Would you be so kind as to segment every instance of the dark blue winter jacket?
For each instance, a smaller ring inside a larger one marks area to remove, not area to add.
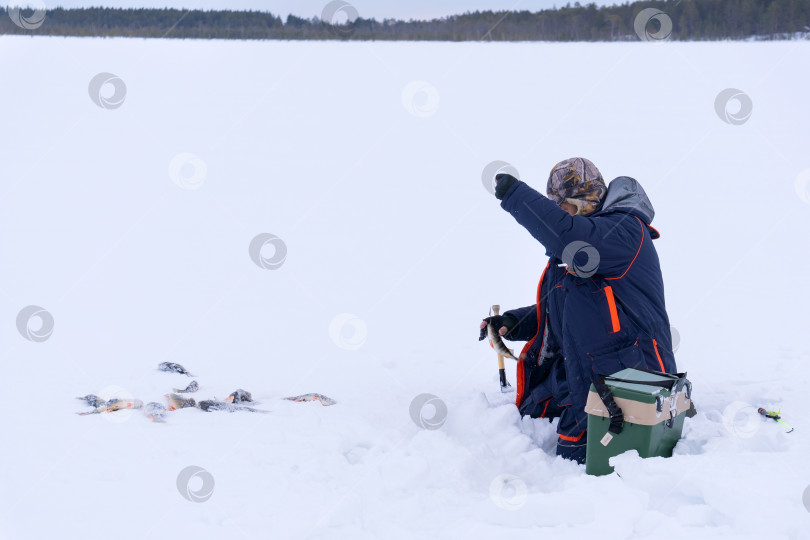
[[[523,350],[518,367],[518,406],[523,414],[540,415],[532,411],[552,391],[556,405],[572,407],[576,419],[574,433],[585,431],[586,415],[583,411],[592,379],[596,374],[609,375],[625,367],[642,367],[672,373],[676,372],[669,322],[665,307],[664,287],[657,253],[651,241],[660,235],[650,225],[654,216],[652,205],[638,182],[628,176],[613,179],[600,207],[588,216],[571,216],[552,201],[522,182],[516,182],[504,196],[501,205],[546,248],[549,262],[539,284],[536,305],[509,311],[520,321],[508,337],[514,340],[529,340]],[[539,384],[551,378],[551,384]],[[558,266],[565,260],[567,267]]]

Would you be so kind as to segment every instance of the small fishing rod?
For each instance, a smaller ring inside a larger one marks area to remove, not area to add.
[[[790,429],[785,433],[790,433],[795,429],[790,426],[781,420],[781,408],[777,411],[770,411],[763,408],[759,408],[758,413],[766,417],[775,420]]]

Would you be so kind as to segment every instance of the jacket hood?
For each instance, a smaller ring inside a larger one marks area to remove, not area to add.
[[[609,183],[607,193],[601,206],[595,214],[603,214],[617,211],[621,211],[638,215],[649,227],[654,218],[655,211],[646,193],[640,184],[635,179],[625,176],[615,178]],[[650,227],[650,233],[653,238],[658,238],[659,234],[654,228]]]

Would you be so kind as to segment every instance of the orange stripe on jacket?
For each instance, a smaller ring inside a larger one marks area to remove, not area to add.
[[[586,431],[582,431],[579,436],[576,437],[559,434],[559,438],[565,441],[572,442],[576,442],[580,440],[583,436],[585,432]]]
[[[661,369],[661,372],[666,372],[663,362],[658,350],[657,341],[653,338],[653,343],[655,352]]]
[[[611,320],[612,326],[612,330],[614,333],[619,332],[621,328],[618,316],[617,309],[614,296],[613,291],[611,286],[608,286],[604,289],[607,300],[610,313]]]
[[[641,227],[641,233],[642,235],[640,244],[636,253],[630,264],[624,272],[623,274],[617,277],[609,278],[604,278],[607,280],[621,279],[627,273],[634,263],[640,251],[643,244],[644,238],[644,234],[645,232],[643,223],[638,217],[634,216],[638,221]]]
[[[528,342],[524,346],[520,354],[517,369],[516,407],[520,407],[523,398],[524,384],[524,362],[528,351],[536,339],[541,333],[541,322],[542,318],[541,305],[541,294],[543,281],[547,271],[550,266],[550,259],[542,273],[537,289],[536,298],[536,304],[538,324],[537,334]],[[541,351],[543,344],[541,341]]]

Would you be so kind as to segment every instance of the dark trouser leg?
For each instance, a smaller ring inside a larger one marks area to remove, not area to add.
[[[561,414],[557,432],[559,436],[557,445],[556,454],[564,458],[575,461],[580,464],[585,464],[587,438],[585,421],[587,417],[585,414],[578,415],[576,410],[569,406],[564,409]]]

